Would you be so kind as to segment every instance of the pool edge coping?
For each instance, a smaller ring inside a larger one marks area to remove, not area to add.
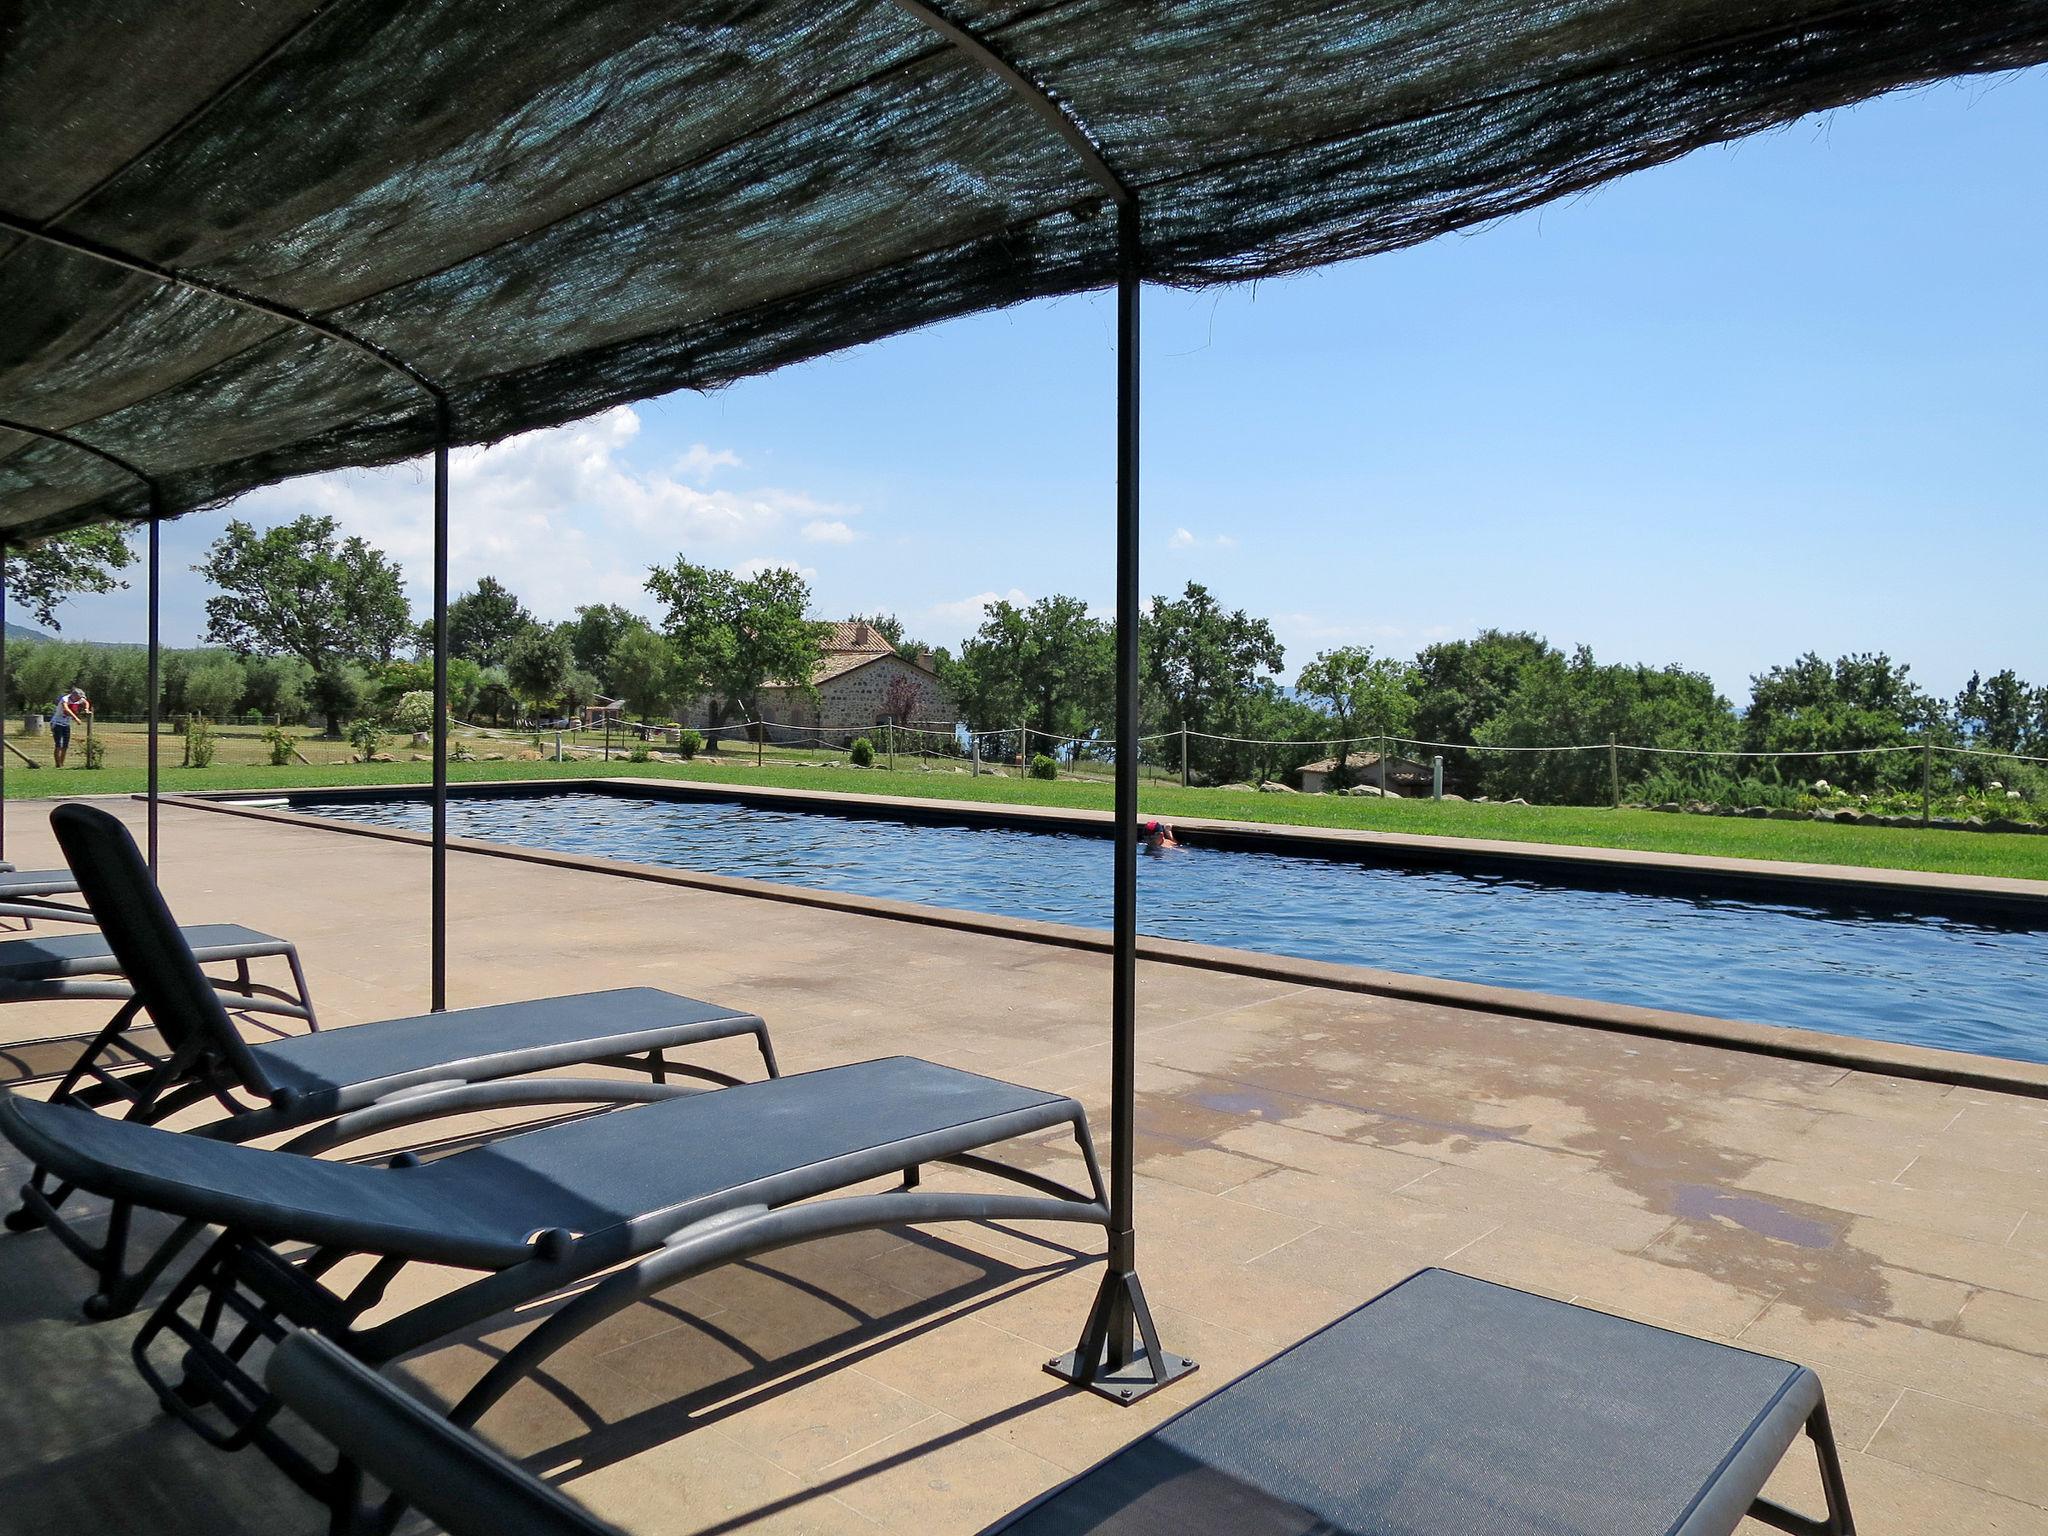
[[[2048,1099],[2048,1064],[1582,998],[1139,935],[1139,960],[1599,1030],[1608,1033],[1673,1041],[1883,1075]],[[709,873],[471,839],[449,838],[450,851],[789,904],[1108,955],[1112,938],[1102,930]],[[160,800],[166,805],[425,847],[432,843],[426,834],[241,803],[227,797],[171,795]],[[781,792],[830,799],[811,791]]]

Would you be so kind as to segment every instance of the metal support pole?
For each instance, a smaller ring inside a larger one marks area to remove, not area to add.
[[[1609,757],[1611,792],[1613,809],[1621,808],[1621,794],[1618,765],[1618,746],[1615,738],[1610,738],[1609,749]]]
[[[1075,1353],[1050,1362],[1047,1370],[1119,1402],[1132,1402],[1196,1367],[1192,1360],[1163,1352],[1136,1270],[1134,1216],[1138,810],[1140,543],[1140,254],[1138,208],[1133,200],[1119,206],[1120,269],[1117,286],[1116,365],[1117,448],[1116,702],[1115,721],[1110,1229],[1106,1272]]]
[[[446,1010],[447,927],[447,781],[449,692],[448,673],[449,505],[449,445],[453,429],[446,401],[437,399],[438,440],[434,454],[433,691],[431,869],[431,953],[430,1010],[436,1012]]]
[[[4,746],[7,725],[8,695],[8,679],[6,655],[6,568],[7,548],[4,540],[0,540],[0,746]],[[6,752],[0,749],[0,860],[5,857],[5,786]]]
[[[160,535],[161,505],[154,485],[151,489],[148,541],[147,676],[148,707],[147,726],[147,862],[153,880],[157,877],[159,866],[159,782],[160,694]]]
[[[1932,748],[1930,743],[1922,743],[1922,828],[1929,827],[1931,820],[1931,774]]]

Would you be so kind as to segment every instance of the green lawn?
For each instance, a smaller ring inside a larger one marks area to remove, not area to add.
[[[1170,783],[1147,783],[1140,798],[1147,814],[1590,846],[2048,880],[2048,836],[1907,830],[1667,814],[1640,811],[1252,793],[1181,788]],[[480,762],[451,765],[452,783],[500,779],[565,779],[612,775],[1104,810],[1111,808],[1111,788],[1101,782],[970,775],[943,767],[924,772],[906,757],[895,771],[769,763],[758,769],[745,754],[729,754],[723,763]],[[224,757],[208,769],[163,768],[164,793],[427,782],[425,762],[355,765],[328,762],[346,749],[310,740],[304,749],[314,762],[281,768]],[[10,759],[5,783],[9,798],[142,791],[146,779],[137,761],[88,772],[73,763],[60,773],[49,766],[33,772]]]

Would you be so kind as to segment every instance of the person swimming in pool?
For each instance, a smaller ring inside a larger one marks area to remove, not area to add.
[[[1146,852],[1155,853],[1180,847],[1171,824],[1153,818],[1145,823],[1143,843]]]

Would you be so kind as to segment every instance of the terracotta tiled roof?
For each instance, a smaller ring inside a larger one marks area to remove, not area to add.
[[[838,653],[856,653],[867,656],[891,653],[893,648],[885,638],[866,623],[857,621],[841,621],[831,625],[832,633],[825,638],[823,649],[828,657]]]

